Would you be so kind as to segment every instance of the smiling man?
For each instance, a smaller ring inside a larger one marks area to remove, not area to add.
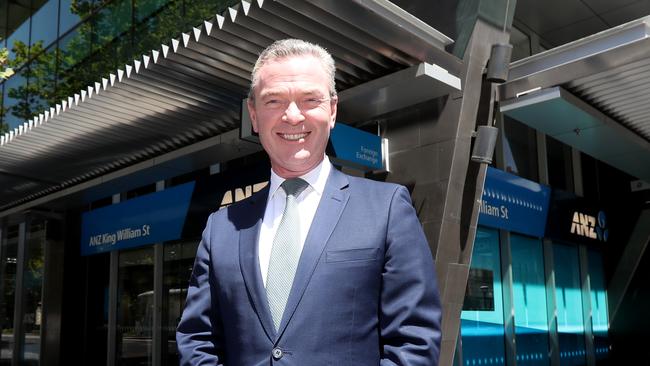
[[[260,54],[253,70],[248,107],[253,125],[272,164],[270,186],[251,197],[212,214],[208,220],[196,257],[184,312],[177,330],[177,340],[182,365],[290,365],[307,366],[330,365],[436,365],[439,353],[441,312],[432,257],[407,191],[404,187],[344,175],[332,166],[325,154],[329,134],[335,123],[337,108],[334,60],[322,47],[300,40],[289,39],[275,42]]]

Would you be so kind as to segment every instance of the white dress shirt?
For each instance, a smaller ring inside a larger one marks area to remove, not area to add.
[[[279,176],[272,170],[271,174],[269,195],[260,231],[258,245],[259,260],[261,273],[264,284],[266,287],[267,275],[273,242],[274,238],[282,217],[286,202],[286,193],[279,186],[286,180]],[[309,185],[297,198],[300,221],[300,245],[301,251],[304,246],[305,241],[325,187],[326,182],[332,168],[329,160],[326,155],[318,166],[306,174],[299,177],[307,182]]]

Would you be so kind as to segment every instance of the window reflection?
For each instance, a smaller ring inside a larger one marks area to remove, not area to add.
[[[24,313],[23,318],[24,335],[22,335],[24,343],[23,362],[26,365],[38,365],[40,357],[40,344],[41,328],[43,317],[42,294],[44,267],[44,252],[46,237],[46,225],[45,221],[31,221],[29,231],[27,237],[25,251],[25,263],[23,273],[23,309]]]
[[[35,44],[40,44],[40,51],[45,47],[47,47],[56,40],[57,34],[57,20],[56,13],[57,15],[59,0],[50,0],[45,4],[32,16],[32,24],[31,43],[33,48]],[[39,51],[33,50],[30,54],[36,55]]]
[[[9,66],[15,68],[22,66],[26,62],[29,53],[30,19],[28,19],[18,27],[7,39],[7,48],[9,52],[9,56],[8,58],[10,61]]]
[[[162,351],[166,353],[163,358],[163,365],[178,365],[178,355],[175,337],[175,331],[181,316],[185,303],[187,293],[187,289],[199,240],[176,243],[165,244],[164,250],[163,297],[163,312],[162,316],[163,322],[162,326],[163,330],[162,334],[163,340],[167,345],[167,349]]]
[[[75,26],[83,19],[90,15],[93,8],[93,0],[60,0],[60,14],[59,35],[62,35],[66,33]]]
[[[32,46],[32,50],[37,50],[37,55],[31,62],[26,72],[29,81],[27,90],[28,110],[25,111],[25,117],[28,119],[37,114],[42,112],[52,106],[56,103],[56,49],[55,44],[43,52],[41,40]]]
[[[25,73],[26,69],[22,69],[5,81],[5,90],[4,105],[5,113],[4,122],[10,130],[25,122],[30,117],[27,102],[27,79]]]
[[[134,250],[120,252],[119,256],[117,330],[116,334],[117,340],[117,359],[119,365],[152,365],[152,354],[153,294],[154,285],[153,280],[154,263],[153,256],[153,246]]]
[[[2,243],[0,250],[1,255],[0,260],[0,328],[1,337],[0,352],[0,364],[10,364],[12,359],[14,344],[14,326],[13,322],[14,312],[17,255],[18,241],[18,225],[7,228],[6,238]]]
[[[93,51],[99,50],[129,29],[131,25],[131,12],[132,8],[130,0],[115,0],[97,12],[92,19],[92,37]]]

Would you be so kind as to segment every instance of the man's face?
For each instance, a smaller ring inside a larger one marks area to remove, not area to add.
[[[330,98],[329,79],[320,62],[314,56],[306,55],[278,59],[267,63],[259,70],[257,86],[254,91],[254,101],[249,100],[248,107],[254,131],[258,133],[262,144],[270,158],[274,172],[284,178],[298,177],[315,168],[323,159],[330,131],[334,127],[337,107],[337,98]]]

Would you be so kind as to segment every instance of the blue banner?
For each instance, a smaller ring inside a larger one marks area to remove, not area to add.
[[[383,169],[383,163],[381,137],[341,123],[336,123],[334,128],[331,132],[327,153],[335,162],[338,161],[344,165],[367,170],[379,170]]]
[[[87,212],[82,215],[81,255],[90,255],[110,251],[136,247],[159,242],[180,239],[194,188],[194,182],[184,184],[154,193],[135,198],[118,204],[112,205]]]
[[[525,179],[488,166],[479,213],[479,224],[525,234],[538,237],[544,237],[551,191],[549,187]]]

